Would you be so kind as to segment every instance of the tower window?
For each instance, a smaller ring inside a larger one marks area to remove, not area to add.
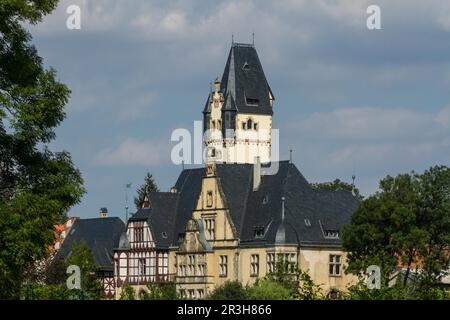
[[[247,129],[251,129],[252,127],[252,120],[250,119],[248,119],[247,124]]]
[[[258,106],[259,104],[259,99],[251,98],[246,97],[246,103],[247,105]]]
[[[246,128],[246,123],[244,122],[242,122],[242,129],[245,130]]]
[[[258,130],[258,123],[254,123],[254,130]]]
[[[222,126],[221,120],[218,120],[218,124],[217,127],[219,130]]]
[[[215,129],[216,127],[214,119],[212,122],[212,129]]]

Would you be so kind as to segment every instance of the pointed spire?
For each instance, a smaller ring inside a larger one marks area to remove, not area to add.
[[[292,155],[293,151],[294,150],[290,149],[290,158],[289,163],[292,164]]]

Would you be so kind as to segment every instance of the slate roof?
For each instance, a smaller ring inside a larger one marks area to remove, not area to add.
[[[350,192],[342,191],[318,191],[313,189],[294,165],[288,161],[280,161],[278,173],[274,175],[265,175],[261,177],[261,182],[257,190],[253,191],[253,164],[217,164],[217,174],[234,225],[240,241],[240,245],[245,246],[282,244],[339,246],[341,242],[340,238],[327,236],[327,232],[339,232],[344,224],[350,221],[351,216],[358,206],[358,200]],[[171,245],[178,246],[178,235],[184,232],[187,221],[191,218],[201,187],[201,180],[204,174],[204,168],[183,170],[176,184],[177,193],[150,193],[151,209],[140,209],[131,219],[148,219],[159,247],[166,248]],[[264,236],[255,236],[255,231],[258,227],[264,229]],[[157,236],[165,231],[169,236],[164,240]],[[284,220],[282,216],[282,197],[286,198],[284,204]]]
[[[119,244],[120,237],[125,230],[125,225],[121,219],[117,217],[108,217],[106,218],[80,219],[75,221],[61,247],[58,251],[56,257],[66,259],[70,256],[73,242],[79,243],[83,240],[90,249],[99,268],[105,270],[113,270],[113,258],[112,260],[113,251]]]
[[[183,170],[178,179],[175,185],[176,193],[166,192],[153,192],[149,194],[150,208],[140,208],[128,221],[147,220],[151,230],[157,248],[162,249],[168,249],[170,245],[176,244],[180,233],[184,233],[187,221],[191,218],[201,187],[201,183],[204,172],[204,167],[195,169]]]
[[[250,44],[233,43],[230,51],[222,77],[220,90],[224,95],[224,103],[222,108],[222,112],[231,111],[254,114],[268,114],[272,115],[273,111],[270,105],[270,98],[269,93],[273,95],[266,78],[256,50],[254,46]],[[204,108],[203,113],[207,113],[211,112],[211,94],[209,94]]]

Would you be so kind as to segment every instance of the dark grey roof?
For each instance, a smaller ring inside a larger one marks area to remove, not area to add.
[[[204,168],[183,170],[178,179],[175,185],[176,193],[168,192],[153,192],[149,194],[150,207],[139,209],[128,221],[147,220],[158,249],[166,249],[172,244],[176,244],[179,234],[184,232],[187,221],[191,218],[201,187],[201,183],[204,172]]]
[[[118,247],[121,235],[125,230],[125,225],[121,219],[117,217],[108,217],[106,218],[80,219],[75,221],[61,247],[58,251],[57,257],[67,259],[71,254],[73,242],[79,243],[83,240],[91,251],[97,264],[100,269],[112,270],[113,266],[113,262],[112,257],[114,248]]]
[[[226,99],[222,110],[237,110],[242,113],[272,114],[273,112],[270,103],[269,93],[271,90],[266,78],[254,45],[234,43],[231,48],[222,78],[221,85],[221,91],[226,97],[228,94],[228,99]]]
[[[314,190],[295,166],[287,161],[280,161],[277,175],[263,175],[257,191],[253,191],[253,164],[217,164],[217,174],[226,203],[241,245],[272,244],[276,243],[310,245],[341,245],[340,237],[326,236],[335,232],[339,233],[343,225],[350,221],[350,217],[357,207],[358,201],[350,192],[342,191],[320,191]],[[160,247],[166,247],[177,244],[179,234],[184,232],[187,221],[191,218],[201,187],[201,180],[204,174],[204,168],[186,170],[182,172],[176,184],[178,194],[163,193],[154,193],[150,194],[152,209],[140,210],[133,218],[148,219],[156,233],[166,232],[171,235],[166,239],[156,238]],[[264,236],[255,236],[255,228],[264,228]],[[285,197],[285,214],[283,220],[282,213],[282,197]]]

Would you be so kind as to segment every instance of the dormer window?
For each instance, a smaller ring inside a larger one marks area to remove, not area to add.
[[[264,237],[265,230],[264,230],[265,228],[260,226],[256,226],[254,230],[254,234],[255,238],[259,238]]]
[[[326,230],[324,231],[325,235],[325,238],[330,239],[339,239],[339,231],[337,230]]]
[[[163,239],[167,239],[167,233],[166,232],[162,232],[162,237]]]
[[[246,104],[249,105],[254,106],[258,106],[259,104],[259,99],[246,97]]]
[[[249,71],[250,69],[250,67],[248,63],[247,62],[246,60],[242,68],[244,71]]]
[[[267,195],[265,195],[262,201],[263,206],[264,205],[268,203],[269,201],[269,196]]]
[[[310,227],[311,225],[311,223],[309,219],[304,219],[305,226]]]

